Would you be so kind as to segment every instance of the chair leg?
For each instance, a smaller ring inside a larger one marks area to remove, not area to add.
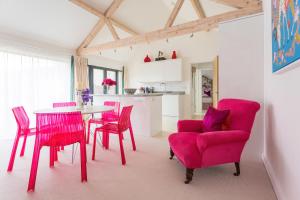
[[[90,138],[90,127],[91,123],[89,121],[88,124],[88,128],[87,137],[86,144],[89,144]]]
[[[64,146],[61,146],[61,150],[63,151],[64,150]]]
[[[189,184],[192,180],[194,169],[188,168],[186,168],[186,179],[184,183],[187,184]]]
[[[109,133],[107,132],[105,132],[106,140],[106,148],[108,151],[109,147]]]
[[[55,148],[54,147],[50,147],[50,161],[49,165],[50,167],[54,167],[55,155],[53,154],[55,154],[54,150],[55,152]]]
[[[133,151],[136,151],[136,146],[134,137],[132,128],[131,123],[129,127],[130,134],[132,145]]]
[[[54,147],[54,161],[58,161],[58,152],[60,149],[60,147]]]
[[[29,181],[28,186],[28,187],[27,191],[34,191],[35,187],[37,172],[39,160],[40,152],[40,148],[41,147],[35,146],[34,153],[33,155],[31,168]]]
[[[92,160],[95,160],[95,156],[96,146],[96,141],[97,143],[96,138],[97,140],[96,136],[97,138],[97,133],[95,130],[94,135],[93,147],[92,154]]]
[[[107,140],[106,135],[104,130],[102,133],[102,144],[105,149],[106,147],[106,138]]]
[[[172,149],[170,147],[170,155],[169,159],[172,160],[174,156],[174,153]]]
[[[82,182],[86,182],[87,180],[87,171],[86,162],[87,164],[86,159],[87,161],[86,156],[86,148],[85,139],[84,137],[83,141],[80,142],[80,146],[81,162],[81,180]]]
[[[240,163],[239,162],[235,162],[236,173],[235,171],[234,176],[239,176],[240,174]]]
[[[122,165],[125,165],[126,163],[126,161],[124,151],[123,144],[123,140],[121,135],[123,134],[121,133],[118,134],[119,138],[120,150],[121,153]]]
[[[19,137],[19,132],[18,132],[15,138],[14,144],[12,150],[9,163],[7,170],[9,172],[11,172],[13,168],[15,157],[17,149],[20,136]]]
[[[27,135],[25,135],[24,138],[22,147],[20,155],[20,157],[23,157],[25,152],[26,143],[27,139]]]

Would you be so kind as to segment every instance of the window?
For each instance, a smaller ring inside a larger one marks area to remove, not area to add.
[[[93,83],[94,83],[93,89],[93,93],[97,93],[102,94],[104,93],[103,89],[102,82],[104,79],[104,70],[102,69],[94,69],[93,72],[93,81],[94,79]]]
[[[17,129],[16,123],[11,108],[18,106],[24,106],[25,109],[30,119],[31,126],[35,126],[35,115],[33,114],[33,110],[52,107],[52,102],[66,101],[70,101],[70,75],[71,71],[70,66],[70,62],[53,60],[4,52],[0,52],[0,89],[1,93],[0,104],[0,132],[6,134],[0,134],[0,137],[9,138],[14,137]]]
[[[112,69],[108,68],[100,67],[89,65],[89,82],[90,88],[92,93],[97,94],[108,94],[106,93],[115,94],[122,94],[123,88],[123,71]],[[109,78],[117,82],[116,86],[112,86],[110,89],[110,91],[106,91],[108,90],[102,86],[102,82],[105,78]]]

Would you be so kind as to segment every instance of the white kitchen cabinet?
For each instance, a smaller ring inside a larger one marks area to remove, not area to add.
[[[180,100],[179,95],[163,95],[162,100],[162,114],[165,116],[174,117],[178,117],[179,115],[179,109]]]
[[[165,61],[162,65],[163,71],[163,78],[164,82],[182,81],[182,60],[180,59],[177,59],[173,60],[169,60]]]
[[[140,79],[139,81],[144,83],[151,82],[169,82],[182,81],[182,59],[173,59],[171,60],[155,61],[147,63],[143,63],[140,67],[139,74]]]
[[[162,118],[163,122],[162,123],[163,131],[166,132],[173,132],[177,130],[177,121],[180,119],[182,119],[183,113],[183,95],[168,95],[164,94],[162,98]]]

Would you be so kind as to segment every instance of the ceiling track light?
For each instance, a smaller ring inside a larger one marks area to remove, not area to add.
[[[133,50],[133,48],[134,47],[130,46],[130,50]]]
[[[190,38],[194,37],[194,33],[193,32],[190,36]]]
[[[168,37],[166,40],[167,43],[169,43]]]
[[[100,51],[99,53],[100,57],[102,54]]]
[[[116,51],[118,50],[114,49],[114,53],[118,52]]]

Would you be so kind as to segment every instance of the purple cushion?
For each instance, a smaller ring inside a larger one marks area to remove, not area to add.
[[[212,107],[209,107],[204,117],[203,122],[203,131],[206,132],[217,131],[221,131],[222,129],[222,125],[226,120],[226,119],[230,112],[229,110],[218,110]]]

